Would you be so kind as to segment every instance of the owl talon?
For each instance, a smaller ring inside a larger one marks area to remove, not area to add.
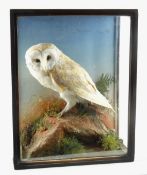
[[[61,118],[62,114],[61,112],[57,114],[57,118]]]

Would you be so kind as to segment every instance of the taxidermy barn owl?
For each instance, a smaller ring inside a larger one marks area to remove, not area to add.
[[[65,108],[59,113],[59,116],[71,109],[77,103],[83,103],[90,102],[113,110],[107,99],[98,91],[92,79],[85,69],[66,55],[53,44],[49,43],[40,43],[29,48],[26,52],[25,59],[26,57],[26,64],[29,70],[33,77],[37,79],[40,83],[42,85],[47,88],[49,88],[59,93],[60,97],[65,100],[66,104]]]

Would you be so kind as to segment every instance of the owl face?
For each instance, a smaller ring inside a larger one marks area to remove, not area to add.
[[[49,43],[47,48],[47,44],[38,44],[40,45],[36,45],[28,49],[25,56],[26,60],[26,62],[27,66],[32,74],[32,72],[41,73],[45,73],[51,70],[55,65],[59,59],[60,55],[60,51],[55,46],[51,45],[49,45]]]

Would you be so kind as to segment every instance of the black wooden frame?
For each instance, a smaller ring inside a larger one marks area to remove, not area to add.
[[[138,22],[138,10],[136,9],[94,9],[96,10],[90,9],[84,9],[80,10],[80,9],[76,10],[64,9],[42,9],[44,10],[36,9],[11,9],[10,12],[11,34],[11,60],[12,82],[12,104],[13,110],[13,131],[14,153],[14,168],[17,169],[39,168],[46,167],[53,167],[60,166],[75,165],[98,164],[104,163],[125,162],[130,162],[134,160],[135,144],[135,124],[136,102],[136,98],[137,64],[137,44]],[[128,150],[127,154],[123,156],[95,158],[93,158],[82,160],[71,160],[59,162],[43,162],[33,163],[21,162],[20,158],[20,154],[19,147],[20,149],[19,136],[19,107],[18,76],[18,62],[17,47],[18,49],[17,40],[17,17],[22,16],[45,16],[48,15],[112,15],[125,16],[129,16],[131,20],[130,34],[130,47],[129,70],[129,86],[128,109]]]

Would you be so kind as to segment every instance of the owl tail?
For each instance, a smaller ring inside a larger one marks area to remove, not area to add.
[[[106,97],[103,96],[98,90],[94,93],[89,93],[86,91],[79,89],[80,93],[79,92],[79,96],[91,102],[96,104],[110,109],[115,113],[114,109],[113,108],[110,104],[106,98]]]
[[[107,100],[105,96],[104,96],[98,91],[97,90],[96,94],[93,95],[93,102],[97,104],[110,109],[114,112],[115,112],[113,108],[110,104],[108,100]]]

